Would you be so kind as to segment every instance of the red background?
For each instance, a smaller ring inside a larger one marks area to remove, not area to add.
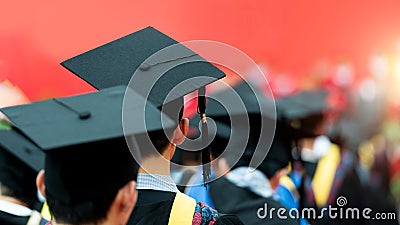
[[[324,1],[319,0],[297,1],[284,0],[252,1],[213,0],[191,1],[183,0],[161,1],[107,1],[89,0],[79,1],[75,0],[65,1],[8,1],[2,0],[0,7],[0,80],[8,79],[23,90],[31,100],[38,100],[56,96],[62,96],[89,91],[91,88],[60,66],[60,62],[73,56],[150,25],[180,41],[203,39],[220,41],[234,46],[242,50],[255,60],[268,63],[275,73],[286,73],[297,78],[305,77],[319,60],[326,60],[336,62],[343,60],[350,60],[357,70],[357,76],[365,76],[369,70],[365,67],[372,55],[383,52],[393,52],[400,37],[400,0],[360,0],[350,1],[346,0]]]

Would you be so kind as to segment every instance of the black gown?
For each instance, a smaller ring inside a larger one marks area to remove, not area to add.
[[[238,187],[225,178],[220,178],[210,183],[210,195],[217,210],[226,213],[237,215],[242,222],[247,225],[269,224],[273,225],[282,224],[299,224],[298,219],[290,219],[287,209],[286,212],[287,219],[279,219],[275,214],[271,220],[269,214],[264,218],[259,218],[257,214],[258,209],[265,208],[265,204],[267,204],[267,209],[275,208],[277,210],[280,208],[285,208],[282,204],[272,198],[267,198],[261,197],[246,189]]]
[[[30,216],[18,216],[14,215],[1,211],[0,212],[0,225],[26,225],[28,221],[30,218]],[[46,220],[42,219],[41,220],[39,224],[41,225],[45,225],[47,222]]]
[[[14,215],[1,211],[0,212],[0,224],[3,225],[26,225],[29,219],[29,216],[18,216]]]
[[[134,209],[127,224],[130,225],[168,225],[170,213],[176,194],[177,193],[151,190],[138,190],[138,199]],[[243,225],[240,221],[236,216],[230,215],[222,215],[217,218],[215,225]]]

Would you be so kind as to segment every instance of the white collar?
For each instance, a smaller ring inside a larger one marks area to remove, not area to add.
[[[241,188],[245,188],[262,197],[267,198],[272,196],[274,192],[271,186],[268,178],[260,171],[256,169],[248,167],[239,167],[229,172],[226,177],[230,182]]]
[[[174,181],[171,177],[167,175],[153,174],[149,174],[139,173],[137,179],[137,189],[140,190],[146,189],[162,191],[178,193],[178,190]]]
[[[32,210],[24,206],[20,205],[10,202],[2,200],[0,200],[0,211],[2,211],[12,215],[24,217],[29,216],[32,214]]]

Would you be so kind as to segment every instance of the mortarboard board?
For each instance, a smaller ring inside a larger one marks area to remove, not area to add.
[[[1,184],[10,188],[18,199],[30,205],[34,204],[37,200],[36,175],[44,166],[44,153],[33,143],[15,129],[10,129],[8,130],[0,130],[0,182]]]
[[[232,88],[234,89],[228,89],[217,92],[211,95],[208,101],[207,108],[207,115],[210,117],[219,117],[241,115],[261,115],[266,118],[274,120],[276,116],[275,109],[275,104],[273,100],[267,98],[257,87],[245,82],[241,82]],[[239,100],[244,103],[244,108],[236,106],[238,105],[237,100]],[[236,99],[232,96],[236,93],[240,99]],[[225,108],[225,107],[229,107],[229,114]]]
[[[202,118],[203,140],[206,144],[208,135],[206,127],[205,110],[205,86],[226,76],[222,71],[188,48],[166,35],[152,27],[148,27],[113,41],[60,63],[66,68],[96,88],[101,89],[118,85],[127,85],[134,90],[146,98],[157,107],[161,108],[168,115],[175,120],[178,116],[178,112],[183,105],[183,96],[199,89],[199,100],[198,110]],[[202,155],[204,170],[205,181],[209,174],[209,154],[205,148]],[[166,107],[169,103],[175,102],[181,100],[180,106],[174,105]]]
[[[124,135],[129,135],[148,132],[158,130],[162,128],[160,117],[161,114],[157,108],[151,104],[147,104],[146,112],[141,106],[145,102],[144,98],[123,86],[118,86],[97,92],[65,98],[60,98],[0,109],[21,131],[35,142],[40,147],[45,150],[86,143],[121,137]],[[135,124],[132,126],[126,126],[127,130],[123,130],[123,112],[128,112],[136,116],[128,117],[124,117],[126,124]],[[125,91],[129,93],[129,97],[133,102],[130,104],[123,104]],[[165,125],[171,127],[175,123],[167,118]]]
[[[116,191],[130,180],[136,180],[136,176],[138,167],[126,143],[125,137],[162,129],[163,125],[166,129],[176,126],[172,120],[164,117],[162,124],[160,118],[161,114],[158,109],[150,104],[146,104],[146,112],[141,104],[145,103],[144,98],[124,86],[119,86],[92,93],[65,98],[54,99],[23,105],[0,109],[19,129],[46,153],[45,166],[45,178],[47,194],[60,201],[64,204],[76,204],[85,203],[100,196],[107,191]],[[122,103],[126,94],[133,100],[133,104],[126,105]],[[123,113],[129,114],[123,118]],[[135,148],[133,154],[137,153]]]
[[[276,102],[278,116],[281,118],[294,119],[299,119],[304,118],[311,115],[317,114],[321,114],[327,107],[327,100],[328,92],[321,90],[317,91],[303,91],[295,95],[279,99]]]
[[[222,71],[188,48],[166,35],[152,27],[148,27],[76,56],[61,63],[60,64],[84,80],[97,89],[101,89],[121,85],[128,85],[135,73],[135,81],[139,84],[132,89],[141,94],[148,94],[140,89],[151,81],[157,81],[148,97],[153,104],[158,107],[194,91],[226,76]],[[197,77],[202,77],[202,79],[192,79],[178,90],[171,92],[178,84],[189,79]],[[171,94],[166,100],[167,94]]]

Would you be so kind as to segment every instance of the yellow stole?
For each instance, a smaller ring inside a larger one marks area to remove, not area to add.
[[[191,225],[193,220],[193,217],[196,205],[196,201],[192,198],[182,193],[178,192],[177,193],[175,199],[173,203],[172,209],[170,213],[169,221],[168,225]]]

